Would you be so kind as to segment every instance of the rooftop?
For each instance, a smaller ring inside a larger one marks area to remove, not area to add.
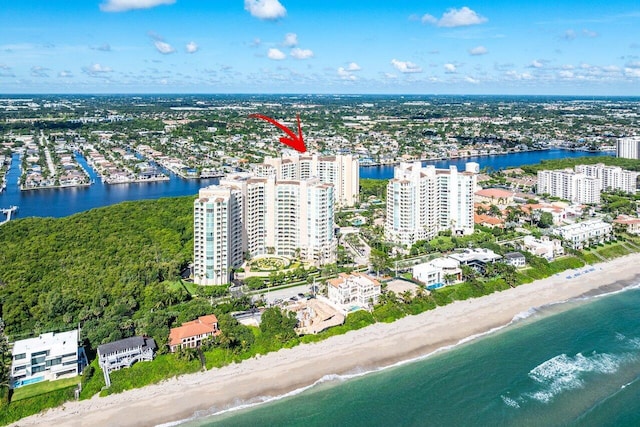
[[[49,349],[51,354],[64,354],[76,352],[78,348],[78,330],[75,329],[70,331],[57,333],[54,332],[42,334],[37,337],[21,340],[15,342],[12,351],[12,355],[35,352]]]
[[[155,350],[157,348],[154,339],[140,336],[135,336],[120,340],[98,346],[98,354],[103,355],[110,354],[140,347],[143,349],[150,348]]]

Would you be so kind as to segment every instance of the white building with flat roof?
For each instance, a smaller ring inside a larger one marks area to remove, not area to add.
[[[620,190],[629,193],[634,193],[638,190],[637,183],[640,172],[637,172],[623,169],[617,166],[607,166],[601,163],[596,164],[586,165],[576,165],[574,169],[580,173],[584,173],[586,176],[598,178],[602,181],[602,188],[604,191],[611,190]]]
[[[390,180],[387,186],[387,214],[385,224],[385,236],[388,240],[403,245],[409,246],[420,240],[428,240],[436,236],[439,231],[451,230],[453,234],[472,234],[474,229],[474,195],[476,184],[478,167],[477,163],[467,163],[464,172],[459,172],[455,166],[445,169],[437,169],[433,166],[422,167],[421,161],[412,163],[402,163],[394,168],[394,178]]]
[[[572,248],[577,250],[610,240],[612,236],[613,225],[598,219],[593,219],[556,228],[555,232],[561,236],[563,240],[567,242]]]
[[[34,383],[48,380],[52,381],[62,378],[77,376],[86,364],[86,357],[83,350],[78,344],[78,329],[65,332],[41,334],[37,337],[17,341],[13,344],[12,353],[11,378],[11,387],[16,388]]]
[[[460,265],[466,265],[482,273],[484,272],[487,264],[493,263],[503,258],[491,250],[486,248],[474,248],[472,249],[464,249],[463,251],[451,253],[448,257],[459,262]]]
[[[600,195],[602,191],[602,180],[592,176],[588,176],[584,173],[569,169],[562,170],[548,170],[538,171],[537,176],[537,194],[546,194],[576,203],[593,204],[600,203]]]
[[[616,146],[616,156],[622,158],[636,159],[640,159],[640,136],[634,136],[630,137],[618,138]]]
[[[451,258],[444,257],[442,258],[437,258],[428,262],[419,264],[412,267],[412,277],[428,287],[430,286],[445,285],[457,283],[462,280],[462,272],[459,261]]]
[[[547,236],[543,236],[539,239],[527,234],[523,239],[522,248],[527,251],[537,256],[543,257],[549,261],[553,260],[555,257],[564,255],[564,249],[560,240],[556,239],[551,239]]]

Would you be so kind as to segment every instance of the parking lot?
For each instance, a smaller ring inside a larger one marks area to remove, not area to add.
[[[264,295],[266,302],[270,305],[277,301],[283,302],[292,298],[303,298],[312,292],[311,285],[307,284],[289,288],[272,291],[265,289],[263,290],[262,295]]]

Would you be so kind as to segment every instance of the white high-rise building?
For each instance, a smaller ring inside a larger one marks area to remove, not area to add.
[[[604,191],[611,190],[620,190],[629,193],[635,193],[638,188],[637,183],[640,172],[637,172],[623,169],[617,166],[607,166],[601,163],[588,165],[576,165],[575,170],[584,174],[590,177],[595,177],[602,180],[602,188]]]
[[[538,171],[537,176],[537,194],[546,194],[576,203],[595,204],[600,203],[600,194],[602,190],[602,180],[593,176],[588,176],[584,173],[568,169],[564,170],[550,170]]]
[[[242,219],[242,192],[237,188],[225,185],[218,185],[205,188],[199,191],[199,196],[194,202],[194,282],[203,285],[219,285],[228,283],[232,267],[241,265],[243,258]]]
[[[547,194],[577,203],[595,204],[600,203],[602,191],[611,190],[619,190],[630,193],[636,193],[639,172],[625,170],[619,167],[605,165],[601,163],[589,165],[576,165],[574,169],[554,170],[546,170],[538,172],[537,194]]]
[[[445,169],[437,169],[433,166],[422,167],[420,162],[402,163],[394,168],[394,178],[389,181],[387,188],[387,213],[385,225],[385,237],[390,241],[409,246],[419,240],[430,240],[440,231],[449,229],[456,234],[471,234],[474,228],[473,213],[474,194],[478,170],[478,163],[467,163],[465,172],[459,172],[455,166]]]
[[[336,206],[352,206],[358,201],[359,187],[359,162],[350,155],[342,155],[324,156],[293,153],[279,158],[266,157],[263,163],[255,166],[256,176],[261,177],[273,175],[279,180],[303,180],[316,177],[323,183],[333,184],[335,191]]]
[[[208,285],[229,283],[231,269],[242,264],[245,252],[253,256],[272,254],[289,257],[295,257],[318,266],[335,262],[337,245],[334,233],[334,187],[315,178],[296,180],[277,180],[275,176],[256,177],[245,175],[229,175],[218,184],[201,190],[198,198],[194,203],[194,283]]]
[[[631,137],[626,137],[617,139],[616,152],[616,156],[622,158],[636,159],[640,159],[640,136],[635,136]]]

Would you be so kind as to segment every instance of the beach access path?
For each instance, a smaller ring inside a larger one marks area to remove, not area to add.
[[[390,365],[445,349],[467,339],[508,325],[517,316],[533,308],[564,301],[584,295],[610,291],[640,282],[640,254],[632,254],[611,261],[564,272],[526,285],[474,299],[455,302],[415,316],[408,316],[392,323],[379,323],[316,343],[300,345],[220,368],[170,379],[158,384],[105,397],[95,397],[89,400],[69,402],[58,408],[20,420],[16,425],[97,426],[150,426],[190,418],[196,413],[202,414],[213,413],[271,396],[278,396],[311,385],[329,375],[355,374]]]

